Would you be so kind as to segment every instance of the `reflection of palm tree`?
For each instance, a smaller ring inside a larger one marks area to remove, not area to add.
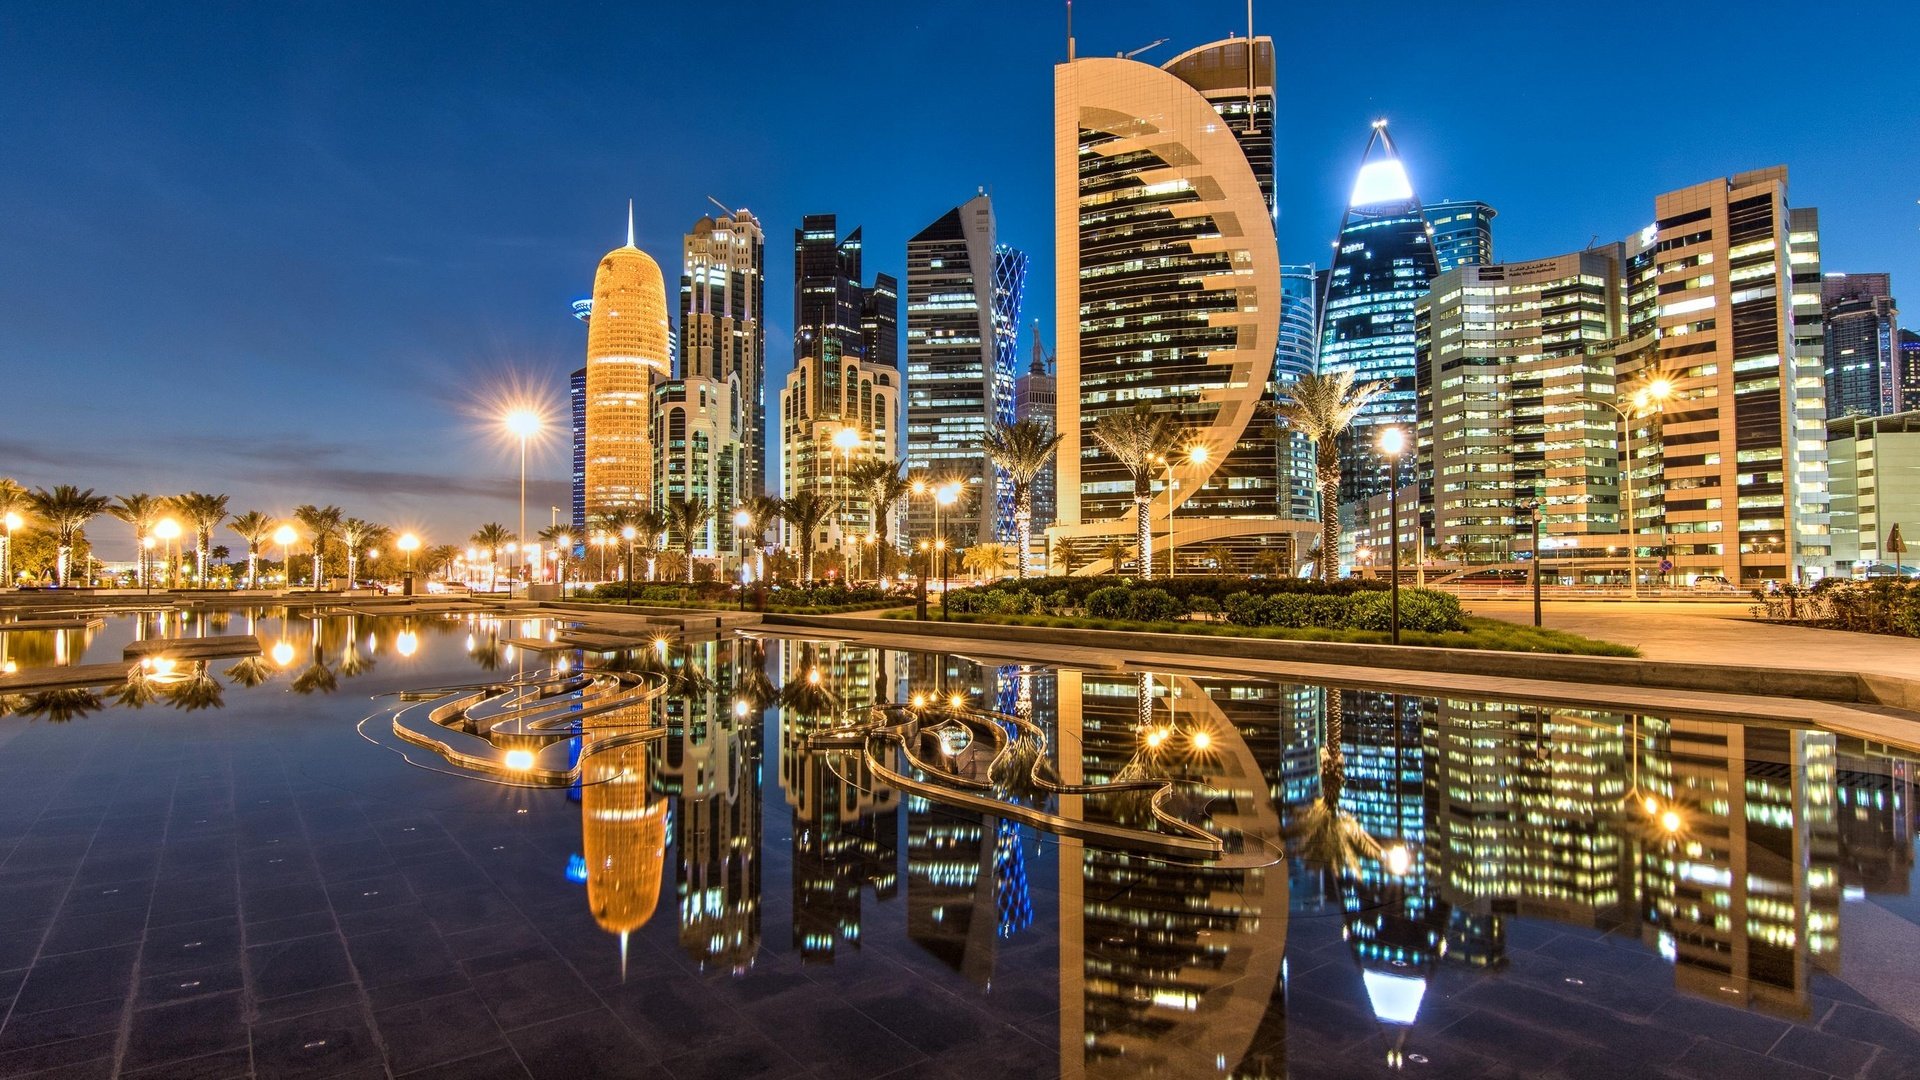
[[[803,643],[799,655],[799,670],[794,679],[779,688],[777,699],[780,706],[806,719],[816,719],[837,714],[842,705],[829,684],[830,680],[819,664],[815,646]]]
[[[473,647],[469,651],[469,657],[484,670],[492,671],[498,669],[504,662],[504,648],[496,632],[488,631],[483,635],[475,638]]]
[[[250,688],[261,685],[270,679],[275,669],[269,660],[262,655],[241,659],[225,671],[226,676],[237,685]]]
[[[321,648],[316,644],[311,651],[311,664],[297,675],[292,684],[294,692],[305,695],[316,693],[329,694],[335,691],[338,685],[337,678],[333,670],[326,665]]]
[[[53,690],[27,695],[24,703],[15,710],[19,715],[56,722],[68,722],[105,708],[105,703],[99,695],[88,689],[72,688]]]
[[[220,683],[209,674],[207,661],[195,661],[191,675],[166,689],[165,694],[173,708],[185,711],[223,707],[223,689]]]
[[[1321,796],[1302,811],[1294,830],[1293,842],[1303,860],[1320,868],[1323,886],[1330,896],[1339,879],[1356,874],[1363,859],[1381,857],[1380,843],[1368,834],[1355,816],[1340,807],[1344,783],[1344,718],[1343,693],[1335,687],[1323,687],[1325,732],[1321,753]]]
[[[765,642],[758,639],[741,639],[736,644],[736,657],[737,681],[734,693],[737,699],[744,702],[751,715],[759,715],[779,697],[779,691],[766,673]]]
[[[137,709],[153,702],[159,698],[161,691],[159,685],[147,678],[142,670],[137,666],[131,670],[125,683],[111,691],[111,696],[114,703],[123,707]]]

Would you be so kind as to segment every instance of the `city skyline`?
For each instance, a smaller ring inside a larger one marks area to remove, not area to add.
[[[513,515],[515,454],[487,405],[518,381],[543,390],[549,431],[529,462],[530,523],[567,500],[566,375],[579,366],[579,336],[563,305],[588,291],[587,265],[616,243],[624,200],[637,199],[637,246],[667,267],[708,194],[752,211],[776,236],[813,212],[864,225],[870,271],[903,276],[906,237],[981,185],[994,195],[1004,241],[1033,253],[1029,309],[1053,324],[1048,82],[1066,47],[1059,13],[975,22],[960,12],[873,10],[854,37],[877,46],[874,85],[915,88],[867,119],[842,168],[782,172],[765,166],[811,137],[799,121],[820,99],[786,94],[782,72],[828,34],[777,8],[737,6],[757,26],[744,122],[715,125],[673,119],[699,87],[674,63],[644,72],[558,14],[526,56],[492,52],[485,17],[457,31],[381,11],[382,42],[356,45],[347,31],[248,11],[211,26],[182,15],[148,26],[137,11],[107,12],[83,54],[58,21],[4,16],[13,153],[37,166],[0,178],[12,225],[0,251],[0,366],[22,401],[85,399],[99,433],[84,447],[67,445],[68,410],[29,409],[0,434],[0,472],[32,484],[75,482],[109,491],[219,487],[242,504],[284,513],[295,501],[333,502],[446,537]],[[1704,91],[1692,114],[1717,117],[1704,133],[1646,103],[1567,129],[1554,102],[1517,98],[1496,124],[1482,110],[1484,88],[1449,87],[1386,72],[1323,107],[1279,110],[1276,175],[1281,260],[1326,265],[1358,133],[1377,114],[1389,117],[1423,199],[1482,199],[1498,207],[1501,259],[1539,258],[1641,228],[1649,194],[1781,162],[1793,169],[1798,203],[1821,206],[1825,267],[1915,278],[1913,193],[1870,163],[1868,147],[1901,146],[1915,131],[1914,89],[1873,71],[1856,72],[1814,45],[1802,87]],[[1103,56],[1172,38],[1140,59],[1156,63],[1245,27],[1238,3],[1170,13],[1141,4],[1082,5],[1075,22],[1082,56]],[[910,80],[915,56],[933,43],[996,49],[1006,73],[979,99],[984,154],[916,154],[952,133],[937,123],[916,131],[908,115],[953,115],[942,88]],[[1255,33],[1275,34],[1279,69],[1314,82],[1337,64],[1313,47],[1336,29],[1332,15],[1255,11]],[[1840,78],[1890,105],[1877,123],[1819,114],[1804,86]],[[1664,149],[1592,170],[1567,148],[1629,136]],[[644,103],[632,132],[581,143],[579,132],[626,94]],[[705,20],[665,12],[653,41],[693,42]],[[1488,43],[1519,46],[1541,34],[1490,19]],[[1667,23],[1759,37],[1699,13],[1666,14]],[[114,296],[121,318],[86,319],[81,305],[101,291]],[[1595,35],[1630,42],[1652,6]],[[792,289],[782,258],[771,259],[766,287],[777,299]],[[148,259],[113,260],[130,245],[164,253],[165,274]],[[776,343],[792,333],[777,302],[765,329]],[[789,359],[775,346],[765,380],[781,386]],[[670,126],[665,138],[644,137],[655,107]],[[221,404],[239,406],[216,430],[204,418]],[[1738,65],[1733,47],[1701,74]],[[721,137],[736,144],[730,155],[701,152]]]

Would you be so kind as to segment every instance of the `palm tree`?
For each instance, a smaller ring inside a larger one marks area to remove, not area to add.
[[[318,507],[312,504],[305,504],[295,508],[294,517],[311,533],[313,566],[312,587],[318,591],[322,580],[323,560],[327,538],[338,533],[342,524],[342,510],[337,506]],[[289,588],[292,581],[289,574]]]
[[[994,577],[1018,562],[1006,546],[996,543],[980,543],[965,549],[962,558],[962,566],[977,577]]]
[[[557,553],[556,578],[563,583],[567,580],[567,561],[571,554],[571,546],[576,541],[570,524],[555,524],[538,530],[536,535],[546,546]]]
[[[56,534],[57,551],[55,580],[58,587],[65,587],[68,581],[71,556],[76,537],[88,520],[110,509],[110,498],[95,494],[92,489],[79,489],[71,485],[58,485],[50,491],[43,488],[36,489],[28,496],[28,503],[34,515],[46,523]]]
[[[777,523],[783,520],[783,509],[782,500],[774,496],[763,494],[756,494],[743,500],[742,505],[752,520],[751,528],[755,541],[754,548],[763,553],[767,550],[766,538],[770,529],[776,539],[779,534],[775,527]]]
[[[802,582],[811,582],[813,578],[813,559],[819,526],[831,512],[831,505],[812,491],[802,491],[782,501],[780,515],[798,539]]]
[[[24,515],[28,508],[27,492],[11,478],[0,477],[0,522],[11,515]],[[0,525],[0,589],[14,585],[12,566],[12,529]]]
[[[1077,553],[1077,542],[1071,538],[1062,536],[1054,540],[1051,545],[1049,572],[1055,565],[1059,568],[1058,572],[1063,576],[1070,573],[1073,561]]]
[[[429,547],[422,551],[420,557],[423,572],[430,576],[437,570],[449,571],[460,554],[460,549],[454,545],[444,544]]]
[[[227,527],[246,542],[248,558],[247,585],[249,589],[256,588],[259,551],[266,543],[274,528],[273,519],[258,511],[250,511],[233,517]]]
[[[1352,370],[1344,370],[1297,377],[1286,389],[1287,399],[1274,405],[1273,412],[1289,429],[1315,442],[1316,482],[1320,496],[1321,551],[1338,552],[1340,536],[1338,504],[1341,475],[1337,440],[1363,408],[1385,388],[1378,381],[1355,385]],[[1316,565],[1317,574],[1324,582],[1335,579],[1337,558],[1321,558]]]
[[[1063,437],[1044,422],[1028,419],[1018,421],[1007,427],[991,427],[982,439],[981,447],[992,464],[1005,471],[1012,483],[1017,551],[1015,562],[1017,578],[1025,579],[1027,555],[1031,548],[1032,514],[1031,494],[1034,482],[1046,469]]]
[[[500,523],[487,523],[477,530],[470,538],[470,542],[489,553],[489,589],[493,589],[495,582],[495,568],[497,564],[499,552],[512,538],[512,532]]]
[[[696,535],[702,532],[714,516],[713,507],[703,498],[695,496],[671,502],[667,510],[671,531],[679,536],[684,557],[685,583],[691,585],[694,579]]]
[[[396,541],[392,528],[386,525],[377,523],[370,526],[365,535],[362,542],[363,549],[367,551],[370,557],[374,557],[380,552],[394,549]],[[369,577],[373,577],[374,573],[370,568]]]
[[[117,503],[106,508],[110,515],[131,525],[135,531],[137,579],[136,584],[143,588],[148,585],[151,574],[151,553],[147,542],[155,525],[168,510],[169,500],[164,497],[143,493],[120,496]]]
[[[381,527],[357,517],[347,517],[340,523],[339,533],[346,549],[347,565],[347,578],[350,590],[358,579],[357,569],[359,557],[362,550],[371,545],[373,533]]]
[[[189,520],[195,531],[196,577],[201,588],[208,588],[209,547],[213,533],[226,518],[229,496],[195,492],[189,492],[174,499],[175,509]]]
[[[893,508],[911,492],[911,484],[902,474],[903,462],[875,458],[862,462],[849,472],[849,478],[854,488],[866,497],[873,509],[876,543],[877,577],[884,578],[886,571],[886,555],[890,547],[889,537]]]
[[[1130,411],[1105,414],[1095,421],[1092,430],[1095,439],[1133,478],[1139,567],[1141,579],[1152,579],[1151,535],[1150,526],[1152,469],[1174,444],[1176,434],[1169,415],[1155,412],[1142,402]]]
[[[1122,539],[1116,537],[1103,544],[1100,549],[1100,557],[1109,561],[1111,565],[1111,572],[1117,575],[1121,572],[1123,562],[1132,555],[1132,548]]]

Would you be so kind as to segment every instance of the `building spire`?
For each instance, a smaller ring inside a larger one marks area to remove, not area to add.
[[[627,227],[626,247],[631,248],[635,247],[634,221],[633,210],[633,199],[629,199]]]

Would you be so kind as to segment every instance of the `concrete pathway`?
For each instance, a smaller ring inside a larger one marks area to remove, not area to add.
[[[1751,600],[1705,603],[1544,601],[1543,620],[1545,627],[1637,647],[1647,659],[1757,666],[1787,669],[1867,672],[1912,678],[1920,675],[1920,639],[1770,624],[1751,618]],[[1533,621],[1531,601],[1475,600],[1464,603],[1472,614],[1528,625]]]

